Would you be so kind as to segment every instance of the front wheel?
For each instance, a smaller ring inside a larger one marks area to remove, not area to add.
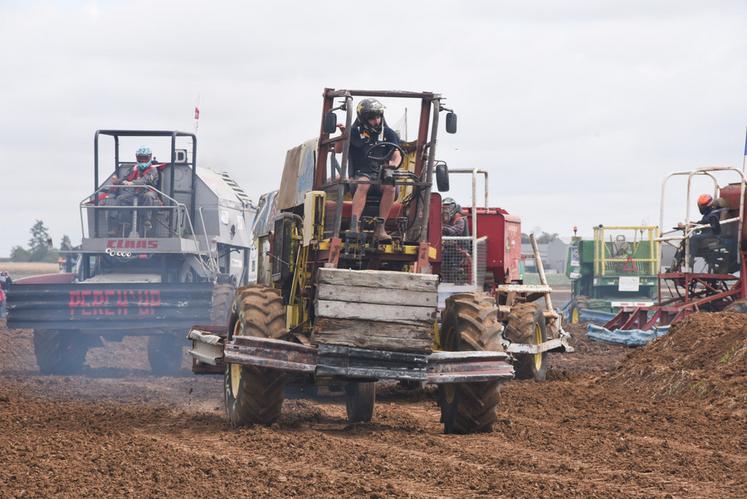
[[[442,322],[440,338],[443,349],[447,351],[503,351],[501,344],[501,325],[497,317],[498,309],[493,298],[488,295],[480,293],[461,293],[449,297],[446,302],[446,307],[442,313]],[[440,385],[438,399],[441,410],[441,420],[444,426],[444,434],[465,434],[491,431],[496,419],[496,409],[499,402],[497,381],[470,383],[457,383]]]
[[[270,425],[278,419],[281,413],[286,375],[279,370],[228,363],[225,368],[224,385],[226,416],[234,427],[252,424]],[[286,333],[284,308],[279,290],[260,286],[254,286],[240,289],[232,305],[229,326],[233,336],[250,336],[264,338],[282,339]]]
[[[74,331],[34,331],[33,336],[34,349],[38,367],[43,374],[79,374],[85,369],[85,361],[88,345],[84,338],[78,333]]]
[[[506,327],[506,338],[513,343],[537,345],[547,341],[547,327],[542,308],[534,303],[519,303],[513,307],[509,315]],[[545,380],[547,369],[547,352],[532,354],[515,354],[516,361],[514,366],[517,379],[526,379]]]
[[[364,422],[369,422],[372,420],[375,408],[375,395],[376,393],[375,382],[351,382],[346,387],[346,403],[347,419],[349,423]]]

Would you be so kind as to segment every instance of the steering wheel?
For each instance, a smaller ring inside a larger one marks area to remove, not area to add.
[[[369,160],[379,164],[379,165],[384,166],[389,162],[395,151],[399,151],[400,155],[400,162],[395,166],[390,166],[390,168],[399,169],[404,161],[405,154],[403,149],[397,144],[390,142],[379,142],[372,146],[368,151],[366,157]],[[381,150],[379,154],[375,153]],[[386,148],[389,148],[388,153]]]

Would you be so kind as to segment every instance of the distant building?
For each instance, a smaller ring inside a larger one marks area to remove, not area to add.
[[[548,243],[537,244],[545,270],[549,273],[564,273],[566,260],[569,244],[558,238]],[[522,255],[524,259],[525,270],[528,272],[536,272],[536,265],[531,244],[525,242],[522,246]]]

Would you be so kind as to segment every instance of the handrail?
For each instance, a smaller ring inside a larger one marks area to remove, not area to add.
[[[83,209],[104,209],[108,210],[113,209],[138,210],[175,210],[183,212],[190,232],[191,238],[195,244],[195,248],[199,251],[200,245],[189,213],[185,204],[180,202],[156,188],[148,185],[111,185],[107,186],[103,186],[95,191],[92,195],[87,196],[80,202],[79,207],[81,218],[82,237],[86,236],[83,220]],[[99,193],[111,187],[120,188],[144,188],[155,192],[162,196],[173,203],[173,205],[165,206],[138,207],[128,206],[110,206],[93,204],[89,204],[88,201]],[[213,273],[217,273],[217,269],[207,266],[202,259],[198,259],[203,267],[209,274]],[[208,239],[208,244],[205,251],[210,259],[211,252]],[[207,239],[207,232],[205,228],[203,218],[203,230]],[[180,239],[184,235],[180,229],[179,234]],[[181,225],[178,218],[176,224]]]
[[[217,262],[217,257],[215,258],[215,262],[211,256],[210,257],[211,252],[210,243],[208,235],[206,228],[203,210],[203,206],[199,206],[199,212],[204,235],[206,242],[206,250],[209,256],[208,257],[211,264],[215,273],[219,273],[219,266]]]
[[[735,172],[741,180],[740,184],[739,215],[737,219],[739,224],[737,239],[737,247],[740,248],[742,241],[744,221],[744,205],[745,189],[747,185],[744,172],[736,168],[728,166],[707,166],[694,169],[696,170],[674,172],[665,177],[662,183],[660,207],[660,227],[663,227],[665,193],[667,184],[670,179],[676,176],[687,176],[686,210],[683,236],[679,240],[686,239],[684,268],[686,272],[693,270],[689,267],[690,255],[690,244],[689,237],[695,229],[704,227],[690,222],[690,202],[692,183],[692,178],[697,175],[702,175],[710,177],[714,183],[714,197],[718,195],[719,186],[715,176],[710,172]],[[675,238],[661,238],[664,234],[660,228],[659,238],[657,240],[663,241],[678,240]],[[741,263],[741,252],[738,252],[737,258]],[[729,219],[730,223],[736,219]]]

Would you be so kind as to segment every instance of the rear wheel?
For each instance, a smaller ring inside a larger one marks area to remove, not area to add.
[[[451,296],[447,301],[442,316],[440,338],[443,349],[447,351],[502,351],[501,341],[501,325],[497,317],[498,310],[492,297],[484,294],[463,293]],[[439,404],[441,408],[441,418],[444,425],[444,432],[461,434],[491,431],[496,418],[496,408],[498,404],[498,381],[489,382],[444,384],[439,386]]]
[[[74,374],[82,372],[85,367],[85,359],[88,346],[84,338],[78,333],[74,331],[34,331],[33,340],[36,359],[40,371],[45,374]]]
[[[234,364],[226,364],[224,378],[225,405],[227,417],[233,426],[242,426],[252,424],[270,425],[277,420],[280,415],[283,401],[283,393],[286,377],[282,372],[272,369]],[[258,286],[240,289],[232,305],[230,325],[233,336],[251,336],[255,337],[281,339],[286,333],[284,308],[279,290]]]
[[[171,333],[163,333],[148,337],[148,345],[147,352],[152,374],[157,375],[174,375],[180,372],[184,355],[183,348],[185,341],[182,336]]]
[[[229,312],[235,296],[236,291],[234,286],[230,284],[218,284],[213,288],[211,314],[211,324],[216,325],[224,326],[227,324],[229,317]]]
[[[547,327],[542,308],[534,303],[519,303],[512,308],[507,321],[505,336],[513,343],[538,345],[547,340]],[[515,370],[517,379],[526,379],[545,380],[547,368],[547,352],[533,354],[516,354]]]
[[[370,422],[373,416],[375,407],[375,392],[376,394],[375,382],[351,382],[346,387],[346,403],[347,419],[349,423],[364,422]]]

